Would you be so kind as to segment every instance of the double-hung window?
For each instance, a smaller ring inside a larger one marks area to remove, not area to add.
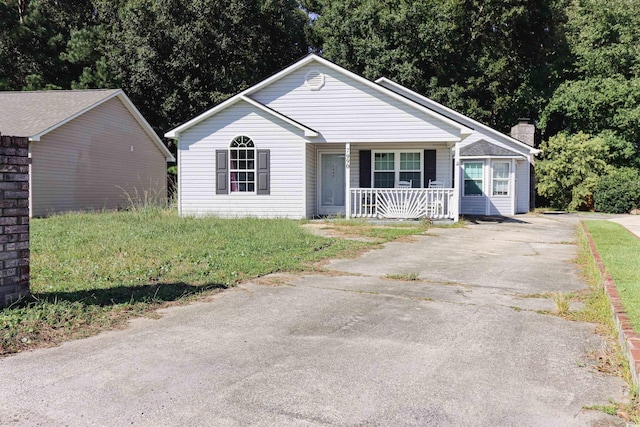
[[[373,178],[374,188],[392,188],[397,187],[399,182],[406,182],[410,183],[412,188],[422,188],[422,157],[421,152],[375,152],[373,158]]]
[[[481,196],[483,193],[483,162],[463,162],[464,180],[464,189],[463,196]]]
[[[493,162],[492,183],[492,196],[509,196],[509,184],[510,162]]]
[[[256,174],[256,150],[253,142],[248,136],[238,136],[231,141],[230,150],[229,163],[230,181],[230,189],[232,193],[240,193],[255,192]]]

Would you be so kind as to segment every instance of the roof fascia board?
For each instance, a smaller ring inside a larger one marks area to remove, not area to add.
[[[250,98],[242,94],[241,99],[246,102],[265,112],[270,114],[301,130],[304,131],[304,135],[308,137],[314,137],[318,136],[318,132],[280,113],[273,109],[269,108],[261,103]]]
[[[81,110],[48,128],[28,138],[31,141],[40,141],[41,137],[50,132],[60,127],[90,110],[103,103],[119,95],[123,90],[118,90],[89,106]]]
[[[536,154],[540,153],[540,150],[534,148],[510,136],[496,130],[473,119],[447,107],[397,83],[385,77],[382,77],[376,80],[376,83],[381,84],[385,83],[410,94],[418,98],[443,110],[449,114],[460,119],[460,120],[465,121],[490,133],[505,139],[510,142],[527,149],[532,154]]]

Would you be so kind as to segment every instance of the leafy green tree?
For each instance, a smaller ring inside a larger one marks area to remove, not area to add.
[[[0,3],[0,89],[34,89],[63,87],[68,88],[74,78],[80,71],[61,57],[61,53],[65,50],[71,31],[83,27],[93,19],[93,7],[90,0],[49,1],[45,0],[8,0]]]
[[[636,0],[575,0],[568,10],[568,24],[566,33],[572,53],[575,58],[575,72],[580,76],[585,78],[596,77],[621,76],[629,78],[638,77],[640,70],[640,3]]]
[[[633,0],[574,0],[567,12],[566,36],[571,50],[571,65],[567,67],[564,81],[558,86],[541,116],[540,124],[549,143],[543,144],[544,160],[536,166],[539,193],[549,197],[553,205],[572,208],[591,206],[591,196],[595,202],[595,210],[619,211],[626,209],[634,195],[633,179],[629,178],[640,165],[639,148],[640,136],[640,2]],[[589,139],[585,134],[598,135]]]
[[[313,23],[313,30],[320,45],[315,47],[330,59],[371,79],[385,76],[473,117],[503,130],[516,121],[517,117],[525,115],[536,118],[565,61],[567,49],[562,32],[567,0],[426,0],[417,1],[399,0],[356,0],[336,1],[326,0],[320,2],[320,17]]]
[[[635,144],[639,141],[640,133],[640,79],[636,78],[629,79],[620,75],[613,77],[594,77],[564,82],[555,92],[545,110],[539,125],[546,130],[546,135],[553,135],[561,131],[572,133],[580,131],[596,134],[606,130],[612,131],[628,142]]]
[[[640,207],[640,171],[635,168],[622,167],[624,168],[610,168],[606,175],[600,178],[594,189],[594,197],[595,209],[598,211],[612,213],[627,213],[632,210]]]
[[[305,29],[308,24],[306,15],[293,0],[120,0],[116,2],[105,0],[94,0],[101,27],[86,31],[76,32],[69,45],[68,58],[84,64],[82,76],[74,83],[81,87],[96,87],[114,83],[122,87],[156,130],[161,133],[264,78],[307,53]]]
[[[571,50],[572,64],[567,73],[567,79],[557,88],[541,117],[540,124],[548,138],[562,131],[573,133],[579,131],[596,134],[606,129],[614,131],[621,137],[637,146],[640,136],[640,2],[633,0],[575,0],[569,9],[566,33]]]
[[[593,208],[593,193],[601,175],[607,170],[610,150],[605,139],[601,137],[592,137],[587,134],[581,132],[571,135],[561,133],[541,143],[542,157],[535,165],[538,193],[550,200],[552,207],[572,210]]]

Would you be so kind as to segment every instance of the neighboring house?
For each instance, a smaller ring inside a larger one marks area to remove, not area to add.
[[[101,209],[114,209],[128,206],[132,198],[149,201],[166,201],[166,162],[176,161],[157,135],[122,90],[89,90],[18,92],[0,92],[0,133],[5,135],[29,137],[30,173],[30,216],[41,217],[55,212]]]
[[[201,215],[306,218],[322,215],[344,215],[351,217],[417,218],[421,217],[458,219],[459,214],[506,215],[530,211],[530,166],[538,150],[515,139],[494,130],[386,79],[372,82],[318,56],[311,54],[276,74],[170,131],[164,136],[178,140],[178,206],[180,215]]]

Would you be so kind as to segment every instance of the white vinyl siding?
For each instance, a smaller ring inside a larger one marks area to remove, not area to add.
[[[251,97],[277,111],[321,133],[315,140],[322,142],[372,142],[395,141],[399,142],[434,141],[453,141],[459,139],[460,133],[459,128],[410,106],[405,103],[329,68],[316,63],[312,63],[297,70],[255,93]],[[319,90],[310,90],[305,84],[305,77],[312,69],[325,74],[325,85]]]
[[[181,215],[235,217],[250,216],[270,218],[302,218],[306,216],[307,210],[305,195],[305,165],[306,145],[299,129],[285,122],[273,123],[279,119],[247,103],[242,102],[196,125],[184,132],[179,140],[181,180],[180,193]],[[270,195],[264,195],[235,193],[226,195],[215,194],[215,150],[228,149],[230,141],[238,135],[245,135],[252,139],[257,149],[270,149]]]
[[[32,216],[44,216],[57,212],[83,210],[115,209],[129,205],[129,198],[166,201],[166,159],[164,155],[119,99],[114,98],[90,110],[42,137],[40,141],[30,142],[32,156],[31,179]]]

